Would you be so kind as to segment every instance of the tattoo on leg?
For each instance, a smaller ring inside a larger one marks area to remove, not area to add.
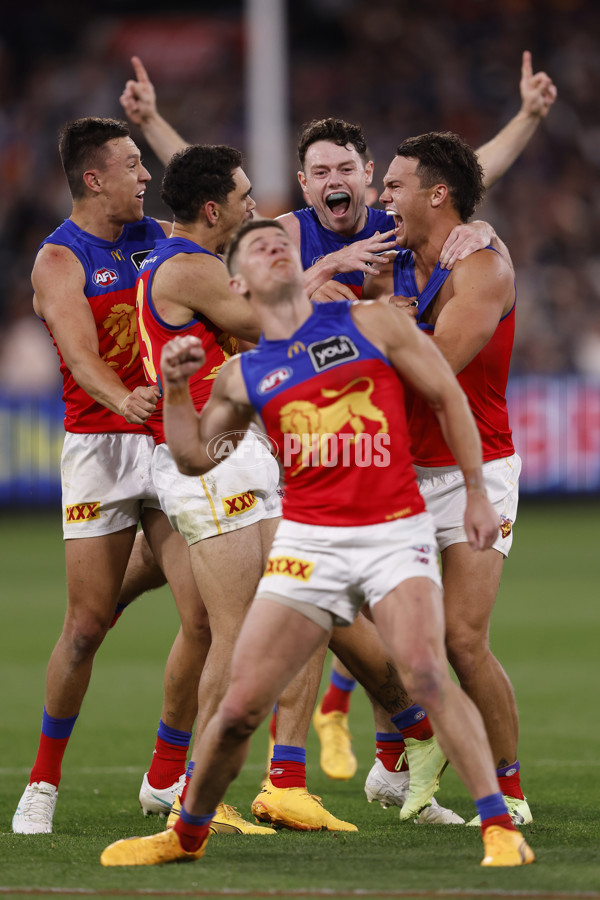
[[[387,667],[388,674],[379,689],[377,695],[377,699],[388,714],[392,715],[405,710],[412,705],[412,701],[404,689],[396,669],[392,664],[388,662]]]

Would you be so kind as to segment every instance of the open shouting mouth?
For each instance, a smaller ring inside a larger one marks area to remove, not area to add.
[[[347,212],[350,205],[351,199],[350,195],[346,192],[340,192],[332,192],[326,199],[326,203],[328,207],[336,217],[341,217]]]

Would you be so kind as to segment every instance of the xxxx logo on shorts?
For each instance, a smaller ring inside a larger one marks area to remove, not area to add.
[[[300,581],[308,582],[314,567],[314,563],[304,560],[282,556],[269,558],[264,576],[275,575],[284,575]]]
[[[257,499],[253,492],[249,491],[239,495],[223,498],[223,506],[227,517],[235,516],[247,511],[255,507],[257,503]]]
[[[100,518],[100,501],[69,505],[65,507],[65,514],[66,524],[84,522]]]

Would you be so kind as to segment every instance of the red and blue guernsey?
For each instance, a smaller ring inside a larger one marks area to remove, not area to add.
[[[467,397],[481,437],[484,462],[510,456],[514,453],[506,400],[506,389],[515,330],[515,302],[511,309],[500,321],[492,337],[477,355],[458,373],[457,378]],[[426,468],[457,465],[444,439],[437,419],[428,404],[412,390],[408,390],[406,407],[415,463]],[[434,334],[434,326],[421,322],[422,317],[450,273],[436,265],[423,291],[419,293],[414,272],[414,258],[411,251],[401,250],[394,261],[394,294],[398,296],[417,297],[419,303],[417,321],[420,328],[430,334]]]
[[[214,380],[221,366],[237,349],[237,342],[198,312],[189,323],[181,326],[170,325],[161,318],[152,299],[152,287],[154,276],[159,266],[167,260],[181,253],[215,255],[194,242],[178,237],[166,238],[161,239],[143,262],[138,280],[137,299],[137,324],[142,360],[147,381],[150,385],[158,385],[162,393],[160,366],[161,351],[165,343],[179,335],[193,335],[201,339],[206,355],[206,362],[190,380],[189,385],[195,408],[200,411],[208,400]],[[159,399],[155,410],[146,423],[158,445],[165,442],[162,411],[162,399]]]
[[[349,236],[338,234],[324,227],[320,222],[313,208],[308,207],[294,212],[300,224],[301,239],[300,250],[303,269],[308,269],[326,255],[338,251],[351,244],[372,237],[377,231],[381,233],[389,231],[393,226],[393,220],[382,210],[367,207],[367,222],[363,229],[356,234]],[[364,274],[359,271],[340,273],[334,276],[334,280],[349,285],[359,300],[362,295]]]
[[[425,510],[418,490],[409,447],[402,382],[386,357],[357,329],[352,317],[350,300],[313,305],[313,315],[287,340],[266,340],[262,335],[256,348],[241,355],[241,369],[251,403],[262,418],[266,433],[277,448],[285,475],[284,518],[300,522],[328,526],[368,525],[412,516]]]
[[[143,260],[159,238],[164,238],[164,231],[155,219],[145,217],[137,223],[125,225],[119,239],[113,243],[85,232],[68,218],[39,247],[49,244],[65,246],[70,249],[80,262],[85,272],[84,292],[89,302],[97,328],[100,356],[115,372],[129,390],[145,384],[137,337],[135,317],[135,288],[138,271]],[[130,425],[124,418],[94,400],[78,385],[64,361],[57,346],[63,380],[63,399],[65,403],[65,431],[80,433],[122,432],[133,433],[148,433],[143,425]]]

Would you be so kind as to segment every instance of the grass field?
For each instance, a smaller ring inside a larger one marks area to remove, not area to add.
[[[204,859],[194,864],[145,869],[102,869],[98,857],[105,845],[119,837],[151,833],[163,826],[154,818],[144,819],[136,801],[142,774],[148,767],[160,711],[163,666],[178,619],[166,588],[147,596],[124,615],[99,652],[90,689],[65,759],[53,835],[18,837],[10,832],[12,814],[27,780],[37,745],[47,658],[59,632],[64,612],[64,567],[59,514],[0,515],[2,619],[0,634],[0,681],[2,685],[0,787],[0,896],[158,896],[399,897],[600,897],[600,724],[598,716],[599,556],[599,503],[538,505],[523,503],[493,623],[493,647],[512,677],[520,706],[522,778],[536,820],[526,833],[537,855],[536,865],[514,870],[480,869],[481,846],[478,828],[400,825],[396,811],[367,805],[362,787],[374,753],[373,729],[364,695],[356,690],[350,719],[360,770],[350,783],[332,783],[319,771],[317,738],[311,730],[308,748],[308,785],[334,814],[358,824],[358,835],[280,833],[264,838],[213,836]],[[254,738],[249,762],[226,798],[248,816],[265,763],[265,725]],[[469,818],[473,805],[452,770],[446,772],[439,795],[440,802]]]

